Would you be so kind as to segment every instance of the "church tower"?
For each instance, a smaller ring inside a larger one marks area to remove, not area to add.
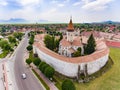
[[[71,42],[72,43],[74,39],[74,29],[72,21],[72,17],[71,16],[70,21],[68,25],[67,32],[67,41]]]

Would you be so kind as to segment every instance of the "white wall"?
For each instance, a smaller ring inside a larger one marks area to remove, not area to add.
[[[77,76],[78,70],[78,65],[80,65],[82,71],[83,68],[84,70],[84,65],[87,64],[88,73],[89,75],[97,71],[106,64],[106,63],[108,59],[108,54],[103,57],[102,57],[98,59],[88,63],[89,62],[85,63],[71,63],[60,60],[49,55],[39,50],[39,49],[34,46],[34,51],[35,49],[35,47],[39,57],[44,61],[50,65],[58,72],[62,74],[70,77],[74,77]]]

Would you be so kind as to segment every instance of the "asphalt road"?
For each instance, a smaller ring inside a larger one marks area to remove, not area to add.
[[[18,87],[19,90],[44,90],[44,88],[42,86],[30,70],[31,69],[27,68],[24,60],[24,53],[26,49],[27,44],[28,46],[28,41],[27,36],[24,37],[26,38],[22,41],[15,54],[15,63],[14,67],[15,71],[15,76]],[[27,74],[27,78],[26,79],[22,79],[21,76],[22,73],[26,73]]]

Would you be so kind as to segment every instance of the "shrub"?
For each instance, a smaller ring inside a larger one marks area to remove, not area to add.
[[[37,67],[40,63],[42,61],[38,58],[34,58],[33,62]]]
[[[29,66],[32,62],[32,61],[29,57],[27,60],[26,58],[26,62]]]
[[[42,63],[41,61],[38,67],[39,67],[39,71],[40,69],[41,71],[42,65],[46,64],[46,63],[42,61]]]
[[[62,83],[62,90],[76,90],[75,86],[71,80],[67,79]]]
[[[43,64],[41,68],[42,73],[45,73],[45,69],[50,66],[47,64]]]
[[[27,48],[28,51],[31,51],[33,49],[32,45],[29,45]]]
[[[44,73],[46,76],[47,77],[50,79],[51,78],[52,78],[55,72],[54,68],[53,68],[49,66],[49,67],[46,68]]]

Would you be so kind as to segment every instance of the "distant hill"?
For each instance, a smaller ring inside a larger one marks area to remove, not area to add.
[[[42,19],[38,21],[39,23],[50,22],[47,20],[42,20]]]
[[[24,19],[20,18],[12,18],[8,20],[0,20],[0,23],[27,23],[28,21]]]
[[[92,22],[94,23],[98,23],[107,24],[120,24],[120,22],[114,21],[109,20],[109,21],[96,22]]]
[[[108,20],[110,21],[105,21],[101,23],[110,24],[118,24],[119,23],[120,25],[120,22],[112,21]]]

